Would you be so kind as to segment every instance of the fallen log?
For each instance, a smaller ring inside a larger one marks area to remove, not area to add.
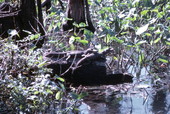
[[[110,53],[113,50],[109,49],[100,53],[95,50],[91,49],[88,49],[84,51],[77,51],[57,52],[52,52],[45,54],[45,60],[47,60],[48,61],[47,68],[51,68],[53,70],[53,74],[56,74],[62,77],[66,80],[66,83],[73,84],[74,86],[83,85],[111,85],[128,82],[132,82],[132,79],[133,77],[127,74],[120,73],[112,74],[114,73],[109,74],[107,73],[106,60],[106,54]]]

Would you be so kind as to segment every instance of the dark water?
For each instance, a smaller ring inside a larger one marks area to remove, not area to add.
[[[168,80],[165,85],[160,88],[155,89],[155,87],[153,87],[153,82],[152,78],[154,78],[148,74],[144,68],[140,70],[140,78],[138,77],[138,73],[131,72],[134,74],[134,80],[133,84],[128,84],[114,85],[95,87],[87,87],[87,90],[89,94],[89,96],[85,98],[83,103],[82,104],[79,108],[81,110],[80,114],[170,114],[170,94],[169,89],[170,91],[169,85],[170,85]]]

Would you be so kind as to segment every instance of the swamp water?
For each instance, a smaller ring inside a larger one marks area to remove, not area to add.
[[[170,98],[169,85],[170,85],[169,81],[163,82],[161,86],[161,87],[156,88],[153,84],[153,76],[150,76],[146,69],[144,68],[140,70],[140,75],[139,77],[137,73],[133,72],[132,73],[134,77],[134,79],[133,83],[124,84],[112,85],[104,86],[90,87],[86,87],[87,91],[89,95],[88,96],[84,98],[84,100],[82,104],[79,108],[80,112],[80,114],[170,114]],[[160,85],[158,79],[155,86]]]

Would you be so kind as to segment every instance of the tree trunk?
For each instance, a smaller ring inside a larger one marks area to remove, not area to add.
[[[36,8],[35,4],[35,0],[21,0],[21,12],[19,13],[20,23],[21,36],[25,36],[28,34],[22,31],[24,30],[29,31],[33,33],[36,33],[37,31],[37,20],[38,22],[37,17]]]
[[[67,18],[71,18],[73,20],[68,20],[63,26],[63,30],[66,31],[73,28],[74,30],[75,26],[74,28],[73,24],[75,22],[78,24],[82,23],[80,22],[86,23],[87,27],[84,27],[87,29],[93,32],[95,31],[95,29],[92,23],[90,18],[89,7],[87,0],[68,0],[67,13],[66,11],[67,15]],[[80,28],[76,28],[77,31]]]

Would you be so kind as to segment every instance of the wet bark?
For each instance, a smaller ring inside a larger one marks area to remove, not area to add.
[[[66,82],[75,85],[73,86],[86,85],[100,85],[104,84],[105,85],[122,83],[127,82],[132,82],[132,76],[123,74],[123,73],[112,74],[108,74],[107,72],[106,61],[106,54],[110,53],[111,50],[109,49],[100,53],[99,53],[96,51],[89,49],[88,49],[84,51],[78,51],[58,52],[52,52],[45,55],[45,60],[49,61],[46,67],[49,68],[53,69],[53,75],[57,74],[58,75],[64,78],[65,78]]]

